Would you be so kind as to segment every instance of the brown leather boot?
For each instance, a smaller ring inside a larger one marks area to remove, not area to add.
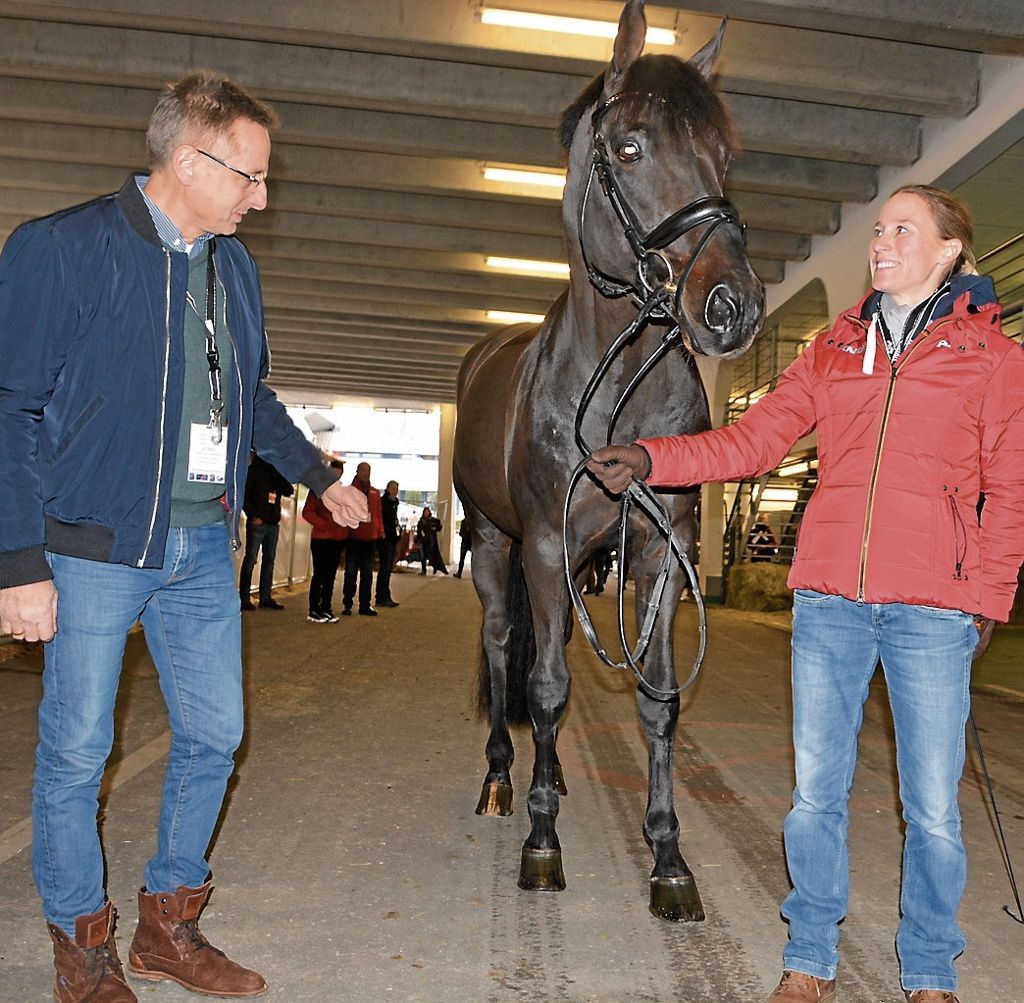
[[[836,999],[836,987],[835,980],[825,980],[804,973],[788,970],[783,973],[781,981],[768,998],[769,1003],[820,1003],[833,1003]]]
[[[948,991],[932,989],[918,989],[920,990],[905,991],[905,995],[908,1001],[912,1003],[960,1003],[959,997],[953,993]]]
[[[251,997],[260,995],[267,990],[267,984],[261,976],[228,959],[224,953],[210,944],[198,928],[198,918],[212,890],[212,883],[208,882],[199,888],[179,887],[176,893],[147,893],[143,888],[139,893],[139,922],[129,951],[129,972],[134,977],[150,981],[171,980],[196,993],[222,997]]]
[[[47,924],[54,947],[55,978],[54,997],[58,1003],[138,1003],[137,998],[126,983],[113,934],[113,929],[116,912],[109,900],[100,911],[94,914],[75,918],[75,940],[68,937],[61,928],[53,924]]]

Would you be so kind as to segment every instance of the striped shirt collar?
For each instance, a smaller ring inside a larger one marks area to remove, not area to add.
[[[149,175],[135,175],[134,179],[141,193],[149,211],[158,234],[163,243],[172,250],[188,254],[190,258],[194,258],[204,253],[206,244],[214,235],[208,232],[197,237],[189,249],[179,228],[147,194],[145,188],[149,181]]]

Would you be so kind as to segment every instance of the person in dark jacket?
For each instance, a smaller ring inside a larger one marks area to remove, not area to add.
[[[378,608],[396,608],[400,605],[392,598],[390,590],[390,582],[400,536],[398,516],[399,504],[399,486],[397,481],[388,481],[385,491],[381,496],[381,511],[383,527],[383,536],[378,542],[378,568],[375,591],[375,603]]]
[[[171,738],[154,854],[146,866],[128,968],[144,980],[171,980],[203,995],[241,997],[264,993],[265,979],[210,947],[196,924],[212,888],[208,852],[243,729],[240,612],[230,547],[238,545],[239,512],[249,453],[254,448],[285,477],[318,490],[340,522],[353,525],[367,515],[364,495],[338,483],[265,383],[268,359],[257,267],[243,245],[231,236],[247,211],[264,209],[273,111],[230,81],[198,71],[167,87],[156,104],[147,135],[151,173],[130,177],[119,192],[18,227],[0,254],[0,464],[9,498],[0,525],[0,632],[46,645],[33,797],[33,870],[54,950],[58,1003],[137,1001],[124,979],[113,934],[115,914],[104,888],[104,861],[97,828],[97,796],[114,733],[114,710],[127,631],[140,619],[167,704]]]
[[[868,247],[873,290],[810,344],[766,395],[735,424],[692,436],[671,436],[595,450],[588,469],[612,492],[622,492],[634,477],[671,487],[756,477],[778,466],[798,439],[817,428],[820,481],[805,513],[789,583],[794,588],[792,672],[796,788],[784,828],[787,864],[793,888],[781,909],[790,926],[781,981],[769,998],[775,1003],[837,999],[838,938],[849,900],[848,806],[868,685],[880,660],[893,715],[899,788],[905,823],[900,920],[896,937],[902,989],[912,1003],[956,1003],[956,960],[966,945],[956,918],[967,875],[957,791],[964,763],[971,665],[989,643],[994,621],[1009,618],[1024,549],[1024,352],[1000,331],[1001,311],[990,279],[977,275],[971,248],[973,229],[966,207],[950,194],[927,185],[902,187],[883,204]]]
[[[425,507],[417,525],[416,538],[419,548],[422,575],[426,575],[426,568],[429,561],[435,575],[440,571],[443,575],[447,575],[448,571],[440,551],[438,540],[438,535],[443,529],[441,521],[435,517],[429,507]]]
[[[373,564],[378,542],[383,537],[382,508],[379,490],[371,486],[370,480],[371,468],[369,463],[360,462],[352,486],[366,496],[369,518],[361,522],[349,532],[346,553],[345,572],[343,582],[343,615],[350,615],[358,586],[358,614],[365,616],[377,616],[371,604]]]
[[[453,577],[459,579],[461,578],[464,570],[465,562],[467,556],[472,549],[472,525],[471,518],[467,512],[464,516],[460,524],[459,530],[460,542],[460,552],[457,570]]]
[[[291,497],[295,489],[273,466],[252,453],[246,481],[243,509],[246,516],[245,552],[240,568],[239,585],[240,603],[243,610],[256,609],[250,597],[252,576],[256,561],[262,551],[258,604],[260,608],[282,610],[286,607],[274,599],[272,594],[276,553],[279,536],[283,497]]]

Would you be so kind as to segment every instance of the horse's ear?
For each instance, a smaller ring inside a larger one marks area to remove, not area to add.
[[[718,59],[728,18],[724,18],[715,36],[690,58],[689,63],[695,68],[707,79],[711,77]]]
[[[609,98],[620,91],[627,72],[640,55],[643,49],[646,35],[646,21],[644,11],[644,0],[628,0],[620,16],[617,35],[614,46],[612,61],[605,75],[604,94],[605,98]]]

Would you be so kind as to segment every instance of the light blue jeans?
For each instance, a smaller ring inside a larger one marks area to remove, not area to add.
[[[96,913],[104,905],[104,865],[97,827],[97,794],[114,736],[114,710],[128,629],[141,619],[168,711],[171,739],[155,852],[145,871],[145,886],[150,892],[175,891],[181,885],[196,887],[206,882],[210,869],[205,857],[221,808],[243,726],[239,603],[226,526],[219,522],[209,526],[170,530],[162,569],[142,569],[49,554],[58,596],[57,634],[46,646],[33,798],[33,871],[46,919],[73,935],[75,917]]]
[[[966,856],[961,837],[958,787],[964,764],[971,660],[979,636],[970,614],[924,606],[862,603],[800,589],[794,595],[792,674],[796,779],[792,810],[785,821],[785,849],[793,889],[781,909],[790,926],[783,967],[826,979],[835,978],[838,961],[839,924],[847,913],[849,888],[848,803],[856,763],[857,745],[870,680],[881,659],[894,721],[900,794],[905,824],[900,921],[896,941],[903,989],[928,988],[953,991],[958,987],[954,962],[966,944],[956,918],[966,881]]]

